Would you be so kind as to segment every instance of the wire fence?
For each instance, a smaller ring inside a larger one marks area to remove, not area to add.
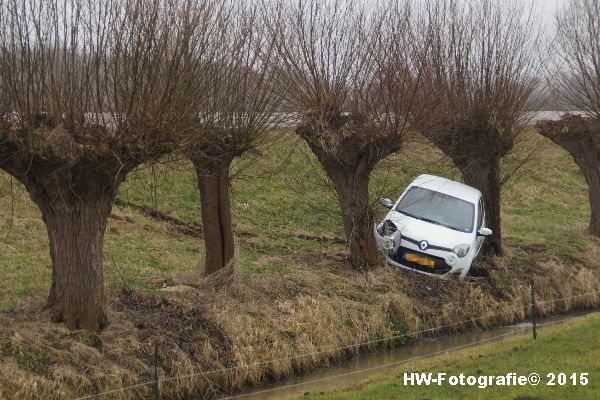
[[[267,360],[207,371],[200,371],[192,373],[151,380],[137,384],[79,397],[73,400],[82,400],[93,399],[124,391],[172,381],[216,374],[257,367],[264,365],[291,361],[303,358],[312,357],[333,352],[364,347],[379,343],[422,334],[430,333],[459,325],[465,325],[512,311],[520,309],[532,308],[536,305],[554,303],[594,295],[599,295],[600,291],[593,291],[557,299],[551,299],[538,301],[534,299],[532,302],[514,307],[508,307],[500,311],[481,315],[477,317],[424,329],[394,335],[347,345],[328,348],[281,358]],[[362,370],[363,373],[374,369],[384,368],[416,359],[423,358],[485,342],[519,332],[530,327],[515,328],[515,331],[437,352],[404,360],[388,365],[383,365]],[[584,318],[580,316],[542,323],[536,325],[541,326],[577,319]],[[303,384],[318,383],[320,379],[291,385],[286,387],[297,386]],[[223,399],[229,399],[251,395],[251,393],[229,397]],[[264,393],[274,390],[278,390],[279,388],[265,389]],[[356,374],[362,371],[354,371],[346,375]],[[335,379],[334,376],[321,379]],[[253,392],[252,394],[263,393],[261,392]],[[338,377],[346,376],[343,374]]]

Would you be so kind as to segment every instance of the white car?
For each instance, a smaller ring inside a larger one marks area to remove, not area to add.
[[[385,197],[379,201],[390,210],[383,221],[376,226],[374,234],[379,248],[389,264],[427,274],[465,276],[480,251],[485,237],[491,235],[492,231],[486,227],[484,202],[480,191],[462,183],[432,175],[420,175],[407,188],[395,203]]]

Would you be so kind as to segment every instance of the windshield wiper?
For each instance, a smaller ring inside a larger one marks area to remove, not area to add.
[[[439,225],[447,227],[448,226],[444,224],[437,221],[422,217],[417,218],[423,221]]]
[[[414,218],[419,219],[422,221],[429,222],[433,224],[437,224],[439,222],[435,222],[435,221],[428,218],[422,217],[409,213],[405,212],[407,211],[398,210],[397,208],[396,212],[397,211],[401,214],[407,215]]]
[[[433,220],[419,216],[405,212],[406,211],[396,210],[399,212],[403,214],[411,217],[417,219],[427,222],[441,225],[443,225]]]
[[[463,232],[465,230],[455,227],[427,218],[411,214],[404,211],[398,210],[397,211],[403,214],[411,217],[417,219],[430,223],[445,227],[451,229]]]
[[[396,209],[396,211],[400,213],[417,219],[421,219],[421,218],[417,216],[406,212],[399,209]]]

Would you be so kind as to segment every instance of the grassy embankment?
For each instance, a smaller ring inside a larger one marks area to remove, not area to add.
[[[342,390],[305,395],[301,399],[310,400],[367,400],[412,399],[482,399],[486,400],[515,399],[527,400],[574,399],[597,399],[600,392],[600,359],[597,352],[600,347],[600,316],[595,314],[584,319],[561,325],[544,328],[535,342],[528,333],[497,342],[464,349],[425,359],[410,362],[397,369],[355,384]],[[440,373],[457,376],[462,373],[466,376],[494,376],[505,375],[510,372],[525,376],[536,372],[542,381],[536,386],[524,385],[501,386],[493,385],[482,388],[475,386],[452,386],[446,381],[443,385],[432,384],[428,386],[404,386],[404,372],[430,373],[435,376]],[[588,373],[587,382],[581,380],[581,373]],[[566,374],[566,380],[556,377],[561,373]],[[549,373],[553,373],[555,377],[552,381]],[[573,384],[573,373],[577,374]]]
[[[243,366],[259,361],[318,351],[475,318],[473,322],[455,325],[432,334],[489,327],[526,318],[529,299],[528,279],[535,275],[539,299],[557,299],[600,289],[598,242],[585,234],[589,214],[586,185],[569,155],[548,142],[506,187],[503,193],[504,234],[508,257],[481,263],[485,275],[462,282],[444,281],[386,267],[364,274],[347,270],[337,201],[328,189],[324,175],[304,145],[294,137],[279,133],[275,144],[237,162],[232,191],[235,227],[239,240],[240,261],[234,279],[225,274],[201,279],[198,269],[203,257],[198,195],[193,170],[184,162],[155,167],[157,197],[153,199],[152,171],[148,166],[130,175],[122,187],[107,229],[105,248],[105,278],[109,293],[111,326],[100,335],[73,332],[49,323],[47,313],[40,311],[50,283],[50,262],[45,228],[38,211],[21,187],[1,173],[0,179],[0,397],[31,398],[63,398],[133,384],[150,379],[153,342],[161,342],[161,372],[165,377],[223,368]],[[165,397],[225,392],[310,369],[372,349],[402,342],[398,340],[343,350],[327,351],[314,356],[232,370],[228,373],[164,382]],[[387,193],[393,198],[416,175],[426,172],[458,177],[450,163],[431,147],[415,141],[402,153],[382,162],[373,176],[372,197]],[[539,311],[544,315],[597,306],[600,296],[581,296],[568,301],[544,304]],[[115,394],[120,398],[138,398],[149,394],[149,386]],[[523,152],[540,138],[533,134],[518,149]],[[155,200],[161,214],[148,212]]]

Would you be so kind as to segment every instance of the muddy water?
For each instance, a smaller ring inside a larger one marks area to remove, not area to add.
[[[318,392],[343,388],[348,386],[355,382],[361,381],[390,369],[402,367],[410,368],[410,359],[421,358],[430,354],[444,352],[457,347],[466,346],[475,342],[497,340],[520,333],[531,331],[531,324],[527,323],[513,325],[484,331],[476,331],[458,335],[428,339],[424,339],[414,344],[408,345],[384,352],[361,355],[353,359],[332,367],[322,369],[296,377],[292,377],[274,384],[250,389],[237,393],[232,397],[248,400],[262,400],[285,399],[302,395],[307,392]],[[567,317],[562,317],[546,319],[538,323],[558,323]],[[504,335],[496,339],[492,339],[500,335]]]

